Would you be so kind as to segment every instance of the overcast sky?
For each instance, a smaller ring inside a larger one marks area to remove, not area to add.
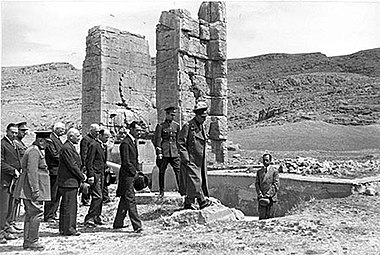
[[[380,0],[375,1],[339,1],[331,2],[311,1],[305,2],[265,1],[227,1],[228,58],[234,58],[254,56],[270,53],[298,53],[321,52],[329,56],[346,55],[362,50],[380,47]],[[155,56],[155,29],[162,11],[167,11],[171,9],[186,9],[191,12],[193,18],[197,18],[198,9],[202,1],[123,1],[111,2],[101,1],[22,1],[2,1],[1,5],[2,39],[2,66],[17,66],[37,64],[52,62],[68,62],[81,69],[85,57],[86,37],[89,29],[98,25],[110,26],[121,30],[144,35],[149,43],[151,56]]]

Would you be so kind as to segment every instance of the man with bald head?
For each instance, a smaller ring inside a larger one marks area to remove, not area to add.
[[[86,167],[88,154],[88,150],[91,143],[95,141],[95,139],[99,136],[100,128],[98,124],[94,123],[90,125],[90,129],[88,134],[85,136],[83,138],[80,142],[80,154],[82,162],[82,172],[87,175],[87,171]],[[81,200],[83,205],[88,206],[90,205],[90,196],[91,195],[87,194],[86,195],[82,194],[82,196]]]
[[[101,225],[103,224],[100,217],[102,209],[103,194],[104,184],[105,172],[107,165],[106,163],[107,159],[107,148],[106,144],[111,135],[110,131],[106,129],[101,129],[99,135],[99,137],[95,139],[96,140],[89,145],[86,170],[87,169],[88,174],[87,175],[90,186],[90,194],[92,199],[88,213],[85,218],[85,224],[88,226]]]
[[[59,224],[59,234],[68,236],[73,235],[77,236],[81,234],[76,230],[77,216],[77,194],[80,183],[86,181],[86,175],[81,170],[81,159],[74,145],[79,143],[80,137],[80,131],[74,128],[70,128],[67,133],[67,140],[62,147],[59,156],[58,179],[58,191],[62,197],[60,205]]]
[[[65,125],[61,122],[57,122],[53,127],[53,131],[48,139],[46,139],[47,145],[45,151],[45,157],[49,172],[50,180],[51,197],[51,201],[46,201],[44,207],[44,221],[53,223],[58,220],[57,215],[58,206],[59,206],[60,195],[58,192],[58,188],[57,177],[59,162],[59,154],[63,145],[63,144],[60,138],[66,132]]]

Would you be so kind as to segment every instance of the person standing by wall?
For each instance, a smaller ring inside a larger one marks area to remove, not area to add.
[[[91,186],[90,187],[91,202],[90,207],[86,216],[85,217],[85,224],[90,226],[99,225],[103,225],[100,216],[102,211],[103,197],[103,187],[105,183],[105,171],[107,167],[106,160],[107,162],[107,148],[106,144],[111,135],[110,131],[106,129],[101,129],[98,137],[95,141],[90,144],[88,152],[87,164],[88,178],[88,182]]]
[[[279,174],[278,170],[272,163],[272,158],[271,154],[264,154],[262,158],[263,162],[263,167],[259,170],[257,172],[256,180],[255,185],[257,194],[258,202],[258,206],[259,220],[273,218],[275,213],[276,205],[278,198],[277,194],[279,189]]]
[[[208,107],[207,103],[203,101],[198,101],[194,108],[195,117],[183,126],[179,135],[179,147],[181,159],[181,174],[184,179],[184,188],[186,196],[185,198],[184,209],[190,209],[195,210],[194,204],[196,197],[201,210],[205,208],[212,205],[211,201],[204,198],[209,196],[208,189],[207,175],[206,154],[206,144],[207,138],[203,124],[206,120]]]
[[[73,144],[79,144],[80,136],[80,131],[74,128],[70,128],[67,133],[67,140],[62,147],[59,158],[58,177],[58,191],[61,195],[60,211],[59,218],[59,231],[60,235],[66,235],[68,236],[73,235],[77,236],[81,233],[76,229],[77,223],[77,196],[80,183],[86,181],[86,175],[81,170],[81,158]]]
[[[165,173],[169,162],[174,171],[176,178],[179,193],[182,195],[184,194],[182,182],[180,176],[180,159],[178,151],[178,137],[180,130],[180,125],[174,119],[177,112],[175,107],[169,107],[165,109],[166,115],[165,121],[157,125],[153,142],[156,149],[156,154],[157,158],[156,161],[159,168],[159,196],[161,199],[164,195],[165,185]]]
[[[36,138],[32,145],[25,151],[25,154],[22,160],[22,167],[23,171],[20,176],[19,181],[15,189],[15,198],[23,200],[25,210],[24,229],[24,236],[23,249],[44,249],[43,245],[39,243],[39,228],[40,222],[43,216],[43,201],[48,201],[51,199],[50,194],[50,186],[49,173],[45,159],[45,155],[44,151],[47,144],[46,140],[50,135],[52,131],[36,131]]]
[[[11,233],[12,231],[6,227],[7,217],[10,214],[7,212],[12,211],[12,204],[10,204],[13,200],[12,196],[12,192],[15,182],[19,177],[21,170],[21,164],[20,159],[17,148],[14,142],[14,140],[18,133],[18,128],[16,124],[12,123],[7,125],[6,131],[6,135],[1,139],[1,176],[0,199],[0,243],[6,243],[6,240],[10,240],[18,238]]]
[[[132,224],[134,231],[138,233],[142,231],[142,224],[140,219],[138,215],[135,197],[134,184],[135,177],[139,174],[140,171],[138,167],[138,152],[137,139],[142,135],[142,129],[140,125],[134,120],[130,125],[130,131],[124,140],[120,143],[120,149],[121,165],[119,175],[119,180],[116,192],[116,196],[120,198],[117,211],[113,225],[114,229],[124,228],[124,220],[128,211],[130,220]]]
[[[44,208],[44,221],[54,223],[58,220],[57,215],[58,206],[59,206],[60,195],[58,192],[58,185],[57,178],[59,162],[59,154],[63,145],[63,144],[60,138],[65,132],[65,126],[62,122],[57,122],[53,127],[53,131],[50,135],[49,139],[47,139],[47,146],[45,150],[46,154],[46,162],[48,166],[50,177],[51,201],[46,201]]]

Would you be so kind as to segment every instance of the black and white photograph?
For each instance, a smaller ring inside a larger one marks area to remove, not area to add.
[[[380,255],[380,4],[379,0],[293,1],[191,1],[181,0],[165,1],[43,0],[37,1],[3,0],[1,6],[1,89],[0,255],[33,254],[59,255],[64,254],[176,254],[361,255]]]

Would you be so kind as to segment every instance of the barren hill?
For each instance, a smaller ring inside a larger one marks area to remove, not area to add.
[[[335,124],[354,125],[364,125],[378,123],[380,111],[380,48],[362,51],[346,56],[328,57],[320,53],[300,54],[270,54],[240,59],[232,59],[228,61],[228,82],[230,91],[229,98],[230,129],[240,129],[257,124],[263,125],[293,122],[303,119],[320,120]]]
[[[323,121],[335,124],[356,125],[364,125],[378,123],[380,116],[380,48],[357,52],[346,56],[328,57],[321,53],[297,54],[269,54],[253,57],[228,60],[229,106],[229,124],[231,130],[242,129],[252,126],[275,125],[283,123],[295,122],[302,119]],[[56,121],[71,122],[80,126],[81,98],[81,70],[76,69],[68,63],[48,63],[48,64],[20,67],[2,67],[1,104],[2,121],[0,126],[3,132],[6,123],[27,120],[31,126],[37,127],[49,125]]]

